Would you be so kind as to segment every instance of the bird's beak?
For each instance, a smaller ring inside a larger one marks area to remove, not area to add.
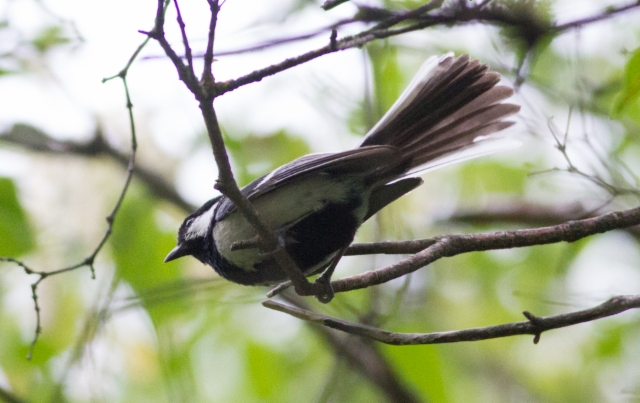
[[[185,243],[180,243],[172,250],[171,250],[164,260],[165,263],[169,262],[184,256],[189,255],[189,252],[187,247]]]

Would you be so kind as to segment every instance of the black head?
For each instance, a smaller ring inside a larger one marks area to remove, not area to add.
[[[211,264],[211,243],[212,241],[211,226],[215,212],[217,203],[221,197],[217,197],[210,200],[197,210],[186,218],[179,229],[177,246],[168,254],[164,261],[165,263],[179,258],[185,256],[190,255],[195,257],[202,262],[206,264]]]

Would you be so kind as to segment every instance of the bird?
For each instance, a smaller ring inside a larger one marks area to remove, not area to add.
[[[341,152],[309,154],[294,160],[255,180],[241,189],[241,193],[248,199],[300,270],[308,277],[333,267],[353,240],[359,227],[381,209],[422,184],[422,179],[415,175],[447,161],[455,162],[485,154],[472,152],[481,144],[491,139],[490,135],[506,129],[515,123],[504,119],[521,110],[517,104],[503,102],[514,94],[513,88],[499,84],[500,75],[467,55],[455,56],[451,52],[441,56],[433,56],[427,59],[395,103],[368,133],[357,148]],[[257,238],[255,230],[227,197],[219,196],[208,201],[185,219],[179,229],[177,246],[166,256],[165,263],[189,255],[210,266],[225,279],[243,285],[274,285],[288,280],[288,276],[277,264],[272,254],[255,247],[236,248],[238,244]]]

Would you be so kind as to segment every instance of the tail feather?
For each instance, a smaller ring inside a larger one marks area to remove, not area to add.
[[[461,134],[456,138],[448,138],[433,146],[423,147],[413,150],[411,154],[407,154],[407,157],[411,158],[412,162],[409,169],[421,166],[435,159],[452,153],[462,151],[477,144],[468,140],[483,136],[486,136],[505,129],[513,125],[516,122],[504,121],[498,121],[479,126]]]
[[[515,113],[521,108],[517,105],[501,102],[513,95],[513,90],[507,87],[497,85],[500,79],[499,74],[488,70],[487,66],[476,60],[470,60],[467,54],[454,59],[453,54],[446,54],[435,64],[433,60],[429,60],[424,64],[431,69],[423,67],[399,99],[365,138],[360,146],[379,145],[387,145],[400,148],[402,156],[402,171],[406,172],[440,157],[466,149],[476,144],[479,137],[487,136],[511,126],[513,122],[503,121],[506,117]]]
[[[497,104],[506,99],[512,96],[514,92],[512,88],[505,86],[496,86],[482,94],[465,106],[464,106],[441,121],[436,125],[427,131],[434,131],[439,129],[472,113],[477,110],[487,106]]]
[[[495,105],[486,106],[481,109],[475,110],[453,121],[445,126],[435,128],[426,132],[421,136],[416,138],[404,147],[410,152],[407,155],[412,152],[414,147],[424,148],[429,146],[437,148],[442,142],[453,141],[463,133],[471,133],[473,129],[492,122],[500,121],[505,117],[516,113],[519,109],[518,105],[508,104],[493,104]],[[477,136],[469,139],[472,143]]]

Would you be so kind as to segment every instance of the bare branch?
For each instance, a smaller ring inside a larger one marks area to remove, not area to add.
[[[563,206],[543,206],[535,204],[499,204],[489,208],[478,211],[460,211],[447,218],[447,222],[457,222],[475,224],[486,224],[507,223],[533,225],[556,225],[568,221],[583,218],[590,218],[597,217],[597,209],[593,211],[587,211],[581,206],[576,204]],[[640,238],[640,227],[635,226],[624,228],[624,230],[636,238]]]
[[[622,7],[614,8],[608,8],[599,14],[559,25],[554,28],[557,31],[563,31],[574,28],[586,25],[592,23],[601,21],[631,10],[633,9],[640,8],[640,2],[636,1]]]
[[[31,126],[21,124],[17,124],[5,132],[0,134],[0,141],[22,147],[29,151],[58,155],[60,154],[69,155],[69,154],[86,157],[94,157],[105,156],[111,159],[126,169],[129,163],[129,155],[115,148],[104,139],[100,130],[96,131],[92,139],[86,142],[64,141],[58,140]],[[188,202],[176,191],[174,186],[163,178],[161,174],[148,167],[138,165],[134,166],[134,176],[147,185],[150,192],[156,196],[167,201],[188,212],[194,211],[195,207]]]
[[[438,25],[454,25],[481,22],[514,27],[528,34],[534,42],[541,37],[548,34],[557,34],[567,30],[611,17],[640,6],[637,2],[587,18],[558,26],[533,19],[530,15],[511,13],[506,8],[494,7],[487,7],[485,2],[473,7],[450,6],[438,13],[428,13],[441,5],[441,1],[433,1],[428,4],[407,12],[394,15],[380,22],[374,27],[352,36],[345,37],[335,42],[320,48],[255,71],[239,78],[217,84],[217,96],[247,84],[260,81],[264,78],[304,63],[327,54],[356,47],[360,47],[373,40],[386,38]],[[401,28],[391,29],[390,27],[406,21],[414,21],[410,24]]]
[[[189,43],[188,38],[186,32],[186,27],[181,14],[179,6],[177,0],[173,0],[175,5],[177,13],[177,21],[180,28],[181,33],[183,41],[185,52],[185,56],[187,60],[189,70],[190,70],[191,74],[195,74],[193,66],[192,52]]]
[[[157,41],[175,66],[177,70],[180,80],[184,82],[191,92],[195,94],[200,92],[200,85],[194,73],[183,63],[181,58],[174,51],[166,39],[164,32],[164,16],[166,5],[170,0],[158,0],[157,10],[156,15],[154,28],[149,32],[140,30],[140,32]]]
[[[213,76],[211,68],[214,60],[213,50],[214,48],[215,32],[219,10],[219,4],[218,0],[207,0],[210,8],[211,16],[209,28],[209,32],[206,51],[204,57],[204,67],[201,80],[202,78],[203,84],[210,80],[213,85]]]
[[[430,239],[402,242],[388,242],[373,244],[353,245],[346,254],[353,254],[357,252],[399,254],[416,253],[410,257],[398,263],[383,269],[367,272],[332,282],[332,286],[335,292],[344,292],[381,284],[415,271],[435,261],[445,257],[450,257],[469,252],[523,247],[561,242],[573,242],[589,236],[617,229],[632,227],[640,224],[640,207],[606,214],[597,217],[571,221],[555,226],[532,229],[463,235],[440,236]]]
[[[346,321],[269,300],[262,303],[265,307],[286,313],[300,319],[352,334],[369,338],[389,345],[415,345],[453,343],[459,342],[485,340],[518,335],[534,335],[534,344],[539,341],[541,333],[549,330],[561,328],[592,321],[615,315],[631,309],[640,309],[640,294],[631,296],[616,296],[596,307],[570,313],[546,317],[537,317],[528,312],[523,312],[529,321],[512,323],[481,328],[474,328],[457,331],[426,333],[399,333],[391,332],[363,324]]]

